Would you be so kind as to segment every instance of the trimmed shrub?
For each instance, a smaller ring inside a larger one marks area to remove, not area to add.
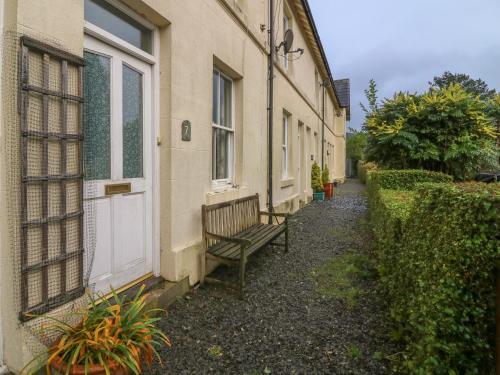
[[[437,183],[452,182],[452,177],[442,173],[423,170],[379,170],[373,169],[369,171],[369,178],[367,182],[369,199],[370,215],[372,219],[372,224],[375,225],[373,221],[379,219],[375,213],[379,208],[382,203],[382,210],[389,208],[394,208],[394,213],[396,216],[399,208],[407,214],[410,209],[414,194],[404,193],[403,191],[409,192],[415,189],[419,184],[427,182],[433,182]],[[401,224],[398,220],[395,224],[400,228]],[[397,207],[391,207],[398,202]],[[391,228],[392,226],[386,223],[385,225]],[[379,200],[385,197],[382,202]],[[407,199],[407,204],[403,201]]]
[[[317,162],[314,162],[312,166],[311,175],[311,186],[314,192],[319,192],[323,191],[323,187],[321,177],[321,170]]]
[[[392,317],[397,324],[397,336],[405,342],[404,368],[406,372],[417,374],[493,374],[495,299],[495,267],[500,251],[498,235],[500,224],[500,184],[485,184],[477,183],[457,184],[429,183],[417,184],[414,178],[399,178],[392,174],[390,179],[381,171],[372,173],[370,180],[370,217],[375,236],[381,287],[388,297]],[[416,192],[380,190],[380,185],[406,187],[414,185]]]
[[[388,286],[392,265],[394,262],[394,257],[400,256],[399,244],[401,239],[403,228],[413,206],[415,192],[409,191],[385,190],[375,190],[370,195],[369,203],[370,205],[370,221],[374,235],[375,245],[379,261],[377,266],[382,283],[386,289]]]
[[[370,173],[370,184],[379,189],[406,190],[414,190],[417,184],[425,182],[432,182],[439,183],[452,182],[453,178],[449,175],[443,173],[424,170],[381,170],[374,173]]]
[[[330,173],[327,165],[325,164],[324,168],[322,172],[321,179],[322,177],[322,184],[324,185],[331,182],[330,179]]]
[[[367,182],[367,175],[368,171],[376,170],[377,168],[377,164],[372,162],[366,162],[359,160],[357,166],[357,170],[359,181],[364,184],[368,183]]]

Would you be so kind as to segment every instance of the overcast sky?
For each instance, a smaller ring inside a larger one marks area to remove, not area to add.
[[[456,73],[465,73],[474,78],[481,78],[492,88],[500,90],[500,0],[309,0],[316,23],[334,78],[351,78],[351,127],[360,128],[363,121],[363,115],[358,103],[365,100],[363,90],[368,86],[369,78],[374,78],[379,88],[379,98],[391,97],[395,91],[424,91],[428,86],[428,81],[447,70]]]

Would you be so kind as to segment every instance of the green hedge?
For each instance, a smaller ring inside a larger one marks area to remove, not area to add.
[[[424,170],[379,170],[375,172],[370,172],[371,185],[372,185],[379,189],[408,190],[414,190],[417,184],[425,182],[434,182],[438,183],[451,182],[453,181],[452,177],[443,173]]]
[[[361,183],[366,184],[367,180],[367,173],[370,171],[376,170],[377,169],[377,165],[375,163],[371,162],[366,162],[359,160],[357,164],[357,172],[358,178]]]
[[[415,193],[410,191],[380,190],[370,194],[370,221],[374,235],[375,244],[379,261],[378,268],[382,284],[387,284],[387,278],[391,271],[393,257],[399,257],[399,250],[395,248],[398,246],[402,233],[402,229],[408,218],[414,201]],[[388,271],[385,267],[389,267]]]
[[[405,177],[396,177],[394,170],[388,179],[385,170],[370,174],[370,218],[375,237],[381,286],[390,303],[391,316],[395,319],[398,335],[405,343],[404,367],[407,372],[418,374],[488,374],[493,372],[494,318],[495,314],[494,301],[495,292],[494,271],[500,250],[497,234],[500,230],[500,184],[455,184],[429,183],[419,184],[405,172]],[[412,185],[416,187],[416,192],[383,190],[378,186],[407,187]]]

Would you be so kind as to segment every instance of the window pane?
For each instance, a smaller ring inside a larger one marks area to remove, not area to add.
[[[287,176],[287,151],[286,147],[282,147],[282,176],[285,177]]]
[[[231,81],[224,78],[220,79],[224,84],[223,83],[224,93],[224,121],[221,122],[221,125],[230,128],[232,128],[232,83]]]
[[[113,7],[104,0],[85,0],[84,11],[85,20],[109,32],[135,46],[149,53],[152,53],[152,32],[135,20],[119,10]]]
[[[213,80],[212,84],[213,89],[212,96],[212,121],[214,124],[218,124],[218,102],[219,104],[218,97],[219,76],[218,71],[214,71],[213,74]]]
[[[214,141],[213,146],[215,150],[214,154],[215,158],[213,162],[213,179],[216,180],[225,179],[229,178],[229,152],[230,132],[220,129],[213,128],[214,135],[213,138]]]
[[[85,178],[98,180],[111,178],[110,125],[110,59],[90,52],[84,52],[84,56],[86,64],[84,71],[84,133],[85,137],[84,144],[84,156]]]
[[[287,128],[286,130],[287,124],[287,118],[285,117],[283,118],[282,133],[282,145],[286,145],[287,143]]]
[[[212,180],[216,180],[217,178],[216,158],[216,154],[217,146],[216,148],[217,142],[217,130],[216,128],[212,128]]]
[[[123,109],[123,178],[138,178],[143,177],[143,93],[142,74],[123,64],[123,92],[122,97]]]
[[[225,94],[226,90],[225,87],[226,83],[224,79],[220,76],[219,83],[219,121],[218,125],[225,126],[225,98]]]

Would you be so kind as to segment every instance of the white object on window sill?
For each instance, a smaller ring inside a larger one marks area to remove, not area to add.
[[[207,205],[219,203],[227,201],[244,197],[250,195],[247,186],[228,185],[221,188],[217,188],[213,187],[213,190],[205,194],[205,200]]]
[[[212,191],[208,192],[209,194],[212,193],[216,194],[219,193],[231,190],[237,189],[240,187],[239,186],[230,182],[220,182],[212,181]]]

